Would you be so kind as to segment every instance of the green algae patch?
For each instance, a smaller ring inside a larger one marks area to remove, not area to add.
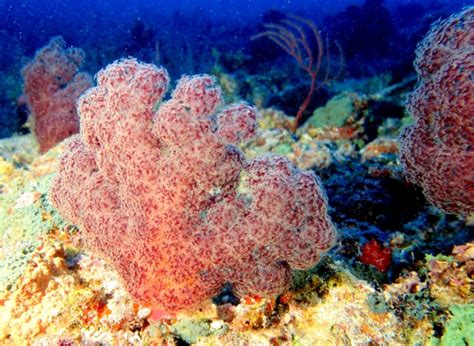
[[[339,128],[344,126],[349,118],[356,112],[354,105],[354,97],[348,94],[341,94],[334,97],[324,106],[316,109],[313,114],[308,121],[309,125],[314,128],[335,127]]]
[[[223,327],[219,328],[213,328],[210,320],[199,320],[183,319],[172,325],[171,329],[173,333],[188,343],[192,344],[197,342],[200,337],[205,337],[213,335],[218,335],[223,333],[227,329]]]
[[[434,260],[446,262],[450,264],[451,264],[455,261],[454,260],[453,256],[450,256],[441,254],[433,255],[428,254],[426,255],[425,256],[425,262],[429,262],[429,261],[434,259]]]
[[[286,143],[282,143],[282,144],[277,145],[274,150],[275,152],[276,153],[280,155],[285,155],[291,153],[292,151],[291,145]]]
[[[440,339],[434,338],[430,341],[432,345],[446,346],[465,345],[474,345],[474,304],[468,304],[464,305],[452,305],[449,309],[452,315],[445,328],[444,334]]]
[[[27,184],[22,188],[17,191],[13,191],[7,194],[0,194],[0,291],[11,290],[19,276],[24,272],[27,263],[33,252],[40,244],[39,236],[48,232],[57,227],[65,226],[66,225],[48,201],[47,194],[51,182],[52,176],[48,175]]]

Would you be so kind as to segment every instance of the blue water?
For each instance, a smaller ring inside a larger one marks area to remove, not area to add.
[[[142,60],[165,65],[173,77],[186,73],[210,72],[217,59],[227,73],[234,73],[238,70],[244,73],[265,75],[271,67],[285,60],[285,53],[266,40],[251,41],[250,37],[261,31],[263,22],[270,22],[283,13],[297,14],[313,21],[324,34],[340,43],[346,59],[345,77],[357,77],[387,71],[402,75],[410,73],[414,47],[435,19],[446,16],[473,2],[465,0],[289,0],[244,1],[240,0],[162,1],[138,0],[134,1],[122,0],[107,1],[85,0],[77,1],[45,0],[1,0],[0,5],[0,48],[2,53],[0,59],[0,139],[20,130],[27,116],[26,110],[17,109],[16,99],[21,95],[22,82],[20,72],[22,66],[33,56],[35,51],[46,44],[52,36],[62,35],[68,44],[84,49],[88,57],[83,68],[92,74],[119,57],[134,56]],[[243,57],[239,63],[236,58],[240,53]]]

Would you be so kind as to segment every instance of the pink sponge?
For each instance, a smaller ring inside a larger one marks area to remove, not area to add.
[[[235,145],[252,137],[256,129],[256,110],[243,103],[228,106],[215,113],[222,103],[221,91],[212,77],[204,75],[181,78],[168,101],[162,102],[169,78],[165,70],[130,59],[112,63],[97,75],[98,86],[89,90],[79,100],[78,107],[81,124],[81,134],[71,139],[60,161],[59,169],[50,194],[51,201],[66,218],[80,226],[82,239],[86,247],[108,259],[116,268],[130,292],[140,303],[171,312],[191,308],[217,293],[226,282],[231,282],[238,294],[275,295],[287,289],[291,281],[291,268],[306,269],[315,264],[334,242],[335,232],[327,213],[327,200],[317,177],[311,172],[300,171],[283,158],[272,156],[246,161],[241,151]]]
[[[35,135],[40,146],[40,152],[45,152],[58,143],[71,135],[79,132],[79,120],[76,110],[76,102],[79,96],[87,89],[92,86],[92,78],[87,74],[77,72],[84,58],[83,50],[72,48],[66,49],[66,44],[62,37],[53,37],[48,44],[36,53],[35,58],[26,65],[22,71],[24,80],[24,91],[32,116]]]
[[[400,159],[409,180],[420,185],[429,201],[447,212],[465,214],[474,212],[474,40],[474,7],[470,7],[444,21],[436,23],[417,49],[416,54],[415,67],[420,77],[419,84],[408,100],[408,110],[414,115],[415,123],[404,131],[401,136]]]

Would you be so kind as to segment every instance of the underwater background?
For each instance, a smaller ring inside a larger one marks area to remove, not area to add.
[[[216,62],[225,63],[224,67],[230,72],[269,73],[272,66],[288,63],[288,68],[294,69],[294,63],[284,55],[283,51],[270,42],[263,40],[256,42],[249,39],[261,30],[263,24],[277,21],[285,13],[302,15],[313,21],[332,40],[340,43],[347,61],[344,76],[348,78],[366,77],[387,71],[397,74],[409,73],[412,65],[415,45],[424,35],[433,21],[444,15],[455,12],[471,2],[458,0],[444,1],[417,1],[401,0],[364,2],[360,1],[273,1],[269,2],[221,1],[200,2],[190,1],[161,2],[139,1],[83,1],[79,2],[61,1],[4,1],[0,3],[2,13],[0,39],[3,55],[0,64],[1,77],[3,85],[1,98],[0,137],[6,137],[19,130],[26,117],[19,109],[16,116],[13,102],[20,92],[20,69],[28,58],[39,48],[45,45],[51,37],[61,35],[69,45],[83,48],[88,57],[83,68],[93,74],[109,63],[121,57],[133,56],[144,61],[162,64],[176,77],[185,74],[209,72]]]
[[[474,2],[463,0],[426,0],[148,1],[34,1],[0,0],[0,345],[474,345]]]

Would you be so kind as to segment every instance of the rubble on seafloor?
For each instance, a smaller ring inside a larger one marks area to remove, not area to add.
[[[110,265],[93,254],[83,251],[75,241],[76,228],[64,222],[49,204],[47,193],[61,144],[41,157],[35,154],[35,143],[29,135],[0,142],[0,344],[63,345],[152,345],[156,344],[239,345],[426,344],[449,344],[459,339],[472,343],[474,308],[474,246],[466,236],[470,229],[460,219],[444,215],[424,202],[415,190],[396,194],[403,185],[396,163],[397,143],[393,137],[384,136],[368,141],[359,128],[308,128],[295,135],[288,130],[289,118],[275,109],[263,109],[259,121],[261,130],[255,139],[243,148],[248,158],[270,152],[285,156],[301,168],[316,170],[328,192],[332,216],[339,230],[339,245],[311,271],[294,272],[294,283],[290,291],[274,299],[247,297],[209,302],[200,310],[175,316],[157,316],[148,308],[134,303]],[[389,269],[384,273],[361,259],[360,253],[363,243],[377,238],[381,249],[390,248]],[[387,206],[404,215],[398,222]],[[447,237],[442,245],[436,234]],[[409,198],[408,206],[398,205]]]

